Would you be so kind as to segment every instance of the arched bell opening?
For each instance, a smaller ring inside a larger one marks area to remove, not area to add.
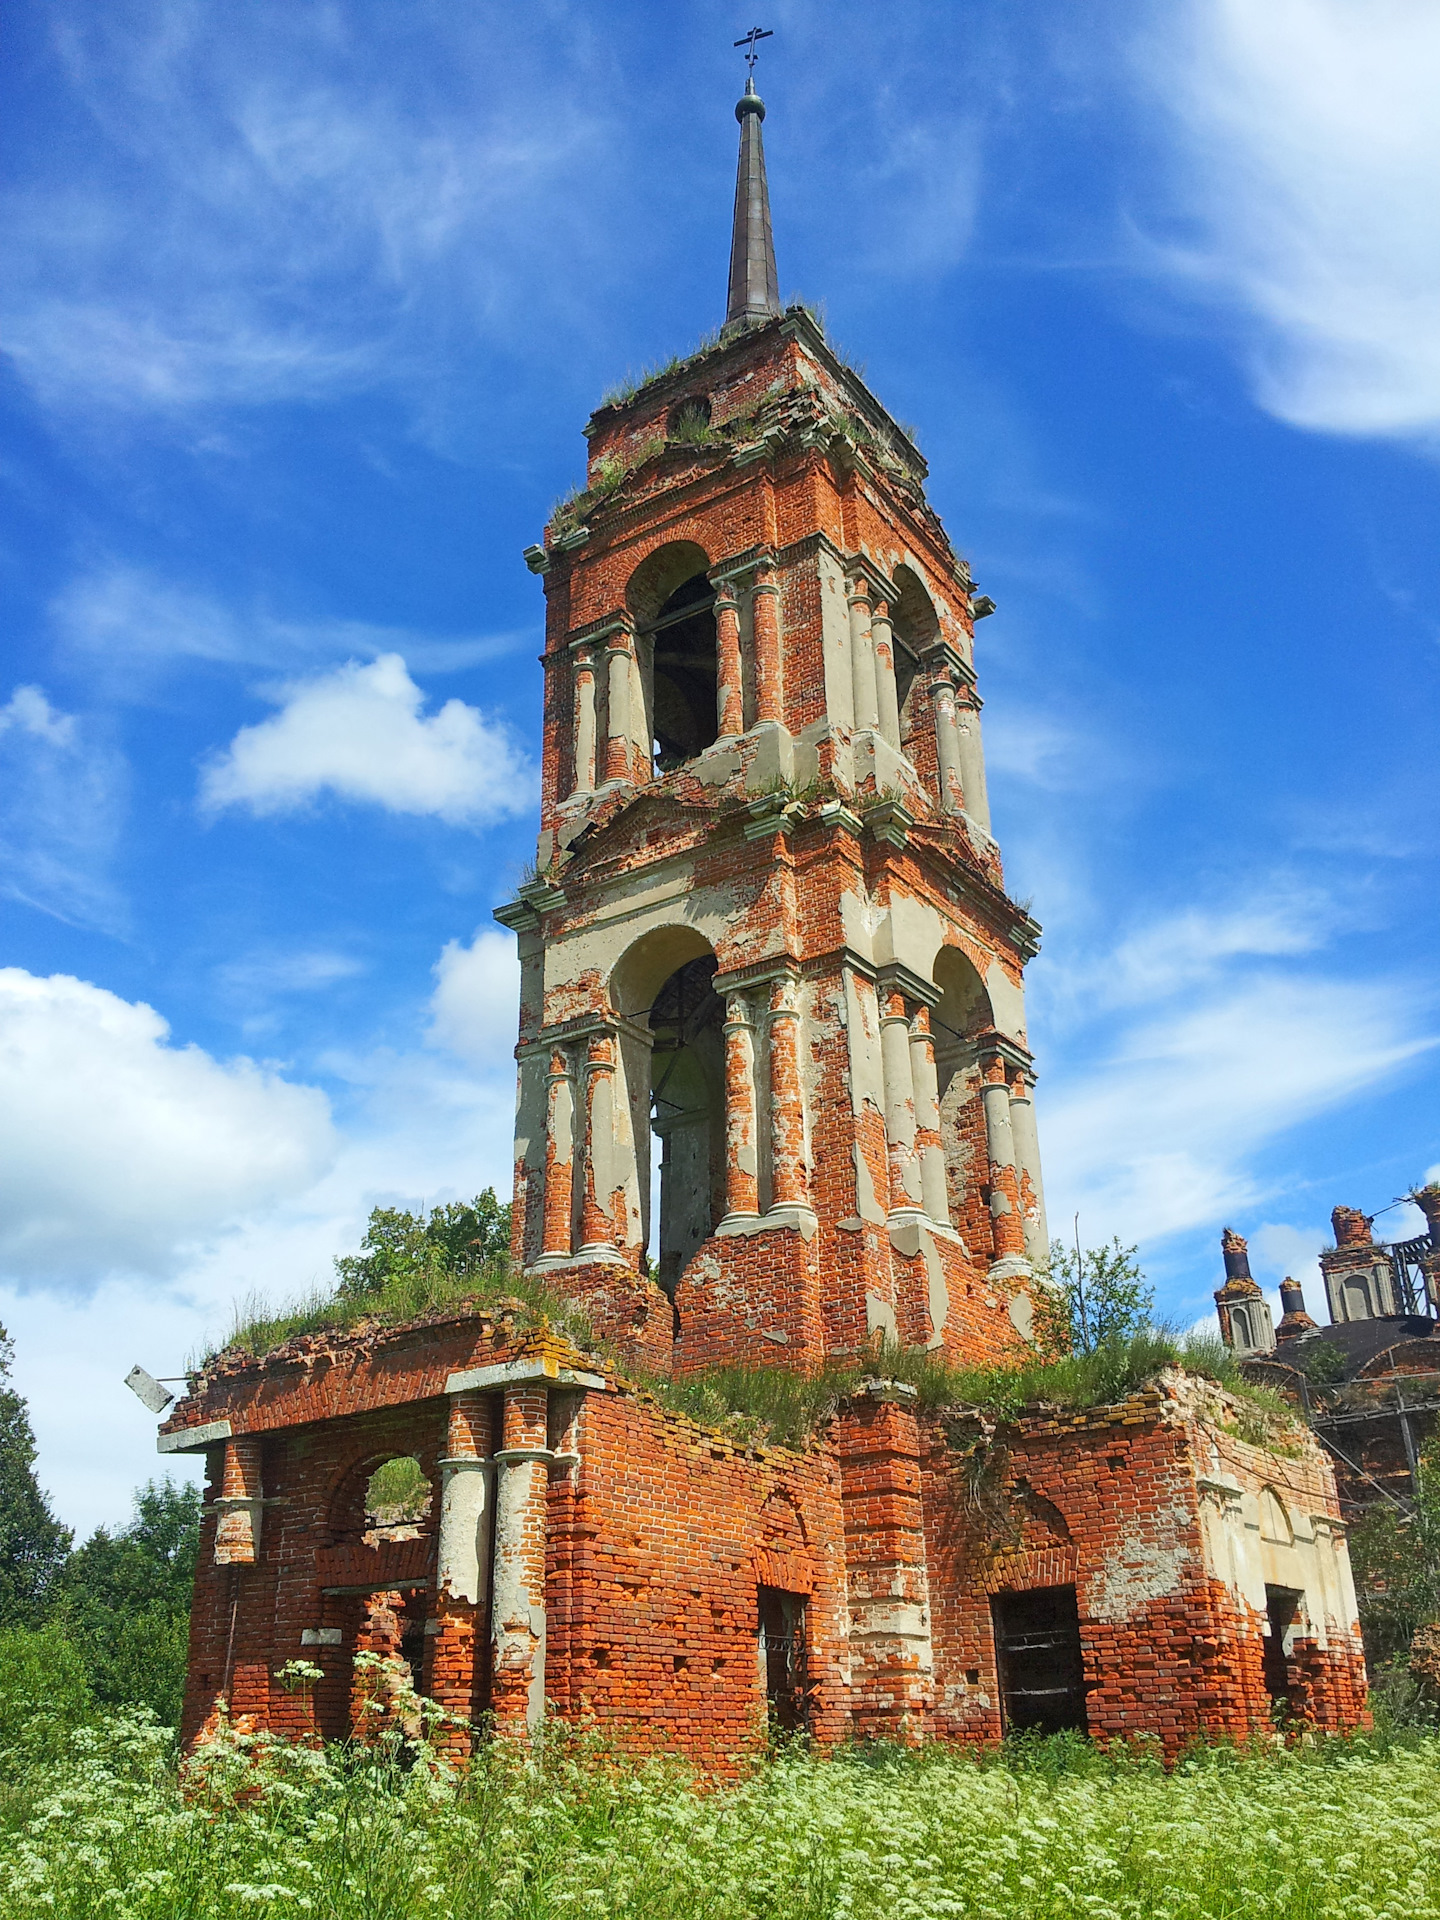
[[[651,1130],[659,1146],[657,1283],[673,1302],[681,1273],[725,1213],[723,1004],[712,987],[717,964],[713,953],[684,962],[661,985],[648,1015],[653,1041],[651,1056]]]
[[[718,737],[717,702],[717,653],[714,590],[705,573],[698,573],[675,590],[663,604],[654,624],[646,632],[652,686],[651,721],[656,770],[666,772],[696,757]]]
[[[941,997],[930,1012],[939,1096],[941,1138],[945,1159],[951,1219],[960,1224],[967,1218],[968,1201],[988,1179],[988,1156],[983,1109],[979,1097],[981,1078],[977,1039],[993,1027],[993,1012],[988,992],[976,968],[958,948],[945,945],[936,957],[932,975]]]
[[[718,737],[715,591],[708,577],[709,557],[697,543],[679,540],[656,549],[638,566],[627,587],[626,603],[636,622],[636,641],[650,737],[657,771],[665,772],[693,758]]]
[[[902,564],[895,571],[896,598],[890,610],[893,636],[897,699],[899,708],[901,741],[905,743],[913,731],[926,723],[926,716],[914,710],[914,696],[920,660],[924,652],[939,636],[939,621],[929,595],[912,569]]]

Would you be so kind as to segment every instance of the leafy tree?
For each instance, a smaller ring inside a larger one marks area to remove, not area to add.
[[[1044,1345],[1055,1351],[1087,1354],[1128,1339],[1154,1325],[1154,1293],[1136,1259],[1137,1246],[1123,1247],[1116,1236],[1108,1246],[1081,1250],[1052,1241],[1048,1265],[1049,1290],[1041,1303],[1043,1323],[1039,1330]]]
[[[102,1526],[71,1555],[62,1579],[53,1617],[80,1653],[94,1698],[103,1705],[149,1705],[164,1721],[177,1722],[183,1697],[192,1585],[198,1545],[201,1497],[196,1487],[167,1480],[149,1483],[137,1493],[133,1520],[114,1534]]]
[[[1371,1506],[1350,1529],[1349,1549],[1367,1655],[1374,1664],[1403,1655],[1419,1627],[1440,1620],[1440,1442],[1433,1442],[1421,1451],[1416,1474],[1413,1513],[1403,1513],[1387,1503]]]
[[[429,1213],[378,1207],[371,1214],[360,1254],[336,1258],[337,1297],[358,1302],[381,1297],[391,1282],[429,1271],[462,1278],[494,1268],[509,1255],[511,1205],[499,1203],[493,1188],[487,1188],[470,1202],[457,1202],[432,1209]]]
[[[71,1544],[71,1533],[56,1519],[35,1475],[36,1448],[26,1400],[7,1384],[13,1359],[13,1341],[0,1325],[0,1628],[37,1624],[41,1619]]]
[[[1332,1341],[1322,1340],[1305,1343],[1301,1353],[1302,1366],[1307,1378],[1314,1384],[1322,1386],[1336,1384],[1344,1378],[1346,1367],[1346,1357],[1344,1351]]]

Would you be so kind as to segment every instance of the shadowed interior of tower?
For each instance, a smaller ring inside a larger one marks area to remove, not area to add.
[[[665,772],[691,759],[716,740],[718,732],[716,687],[717,673],[714,589],[703,571],[682,583],[665,600],[654,620],[642,632],[650,647],[652,700],[651,719],[656,766]]]
[[[652,1128],[661,1143],[657,1282],[672,1301],[683,1269],[724,1213],[724,1118],[723,1005],[711,986],[718,962],[712,954],[688,961],[668,977],[657,995],[648,1020],[654,1037],[652,1056]]]

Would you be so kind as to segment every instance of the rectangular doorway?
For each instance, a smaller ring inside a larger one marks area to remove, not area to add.
[[[768,1718],[772,1727],[785,1732],[805,1731],[808,1726],[808,1702],[805,1624],[806,1598],[801,1595],[762,1585],[758,1589],[759,1666],[766,1697]]]
[[[1033,1731],[1049,1734],[1071,1729],[1087,1731],[1083,1661],[1075,1586],[1059,1586],[993,1596],[991,1604],[1004,1723],[1007,1732]]]
[[[1268,1634],[1264,1640],[1263,1679],[1272,1703],[1287,1699],[1291,1690],[1289,1662],[1304,1600],[1303,1591],[1267,1585],[1266,1592]]]

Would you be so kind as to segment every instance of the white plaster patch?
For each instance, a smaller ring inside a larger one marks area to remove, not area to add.
[[[1090,1585],[1086,1610],[1092,1619],[1118,1623],[1128,1621],[1146,1605],[1178,1591],[1190,1559],[1189,1543],[1184,1536],[1190,1520],[1185,1508],[1179,1505],[1155,1513],[1154,1520],[1162,1529],[1168,1521],[1175,1531],[1171,1540],[1127,1540]]]
[[[867,1331],[872,1335],[880,1334],[890,1341],[898,1343],[898,1327],[894,1305],[867,1291],[866,1296]]]

